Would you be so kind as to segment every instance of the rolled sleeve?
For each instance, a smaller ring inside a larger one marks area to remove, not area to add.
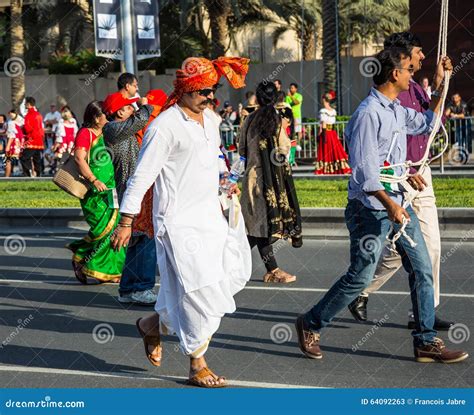
[[[432,110],[428,110],[424,113],[418,112],[410,108],[404,108],[406,118],[407,134],[414,135],[424,135],[428,134],[433,130],[436,118],[436,114]]]
[[[377,138],[379,122],[375,116],[367,112],[361,112],[352,122],[352,128],[348,136],[349,148],[349,156],[353,179],[360,189],[367,193],[385,189],[380,182],[380,164],[378,150],[378,143]]]

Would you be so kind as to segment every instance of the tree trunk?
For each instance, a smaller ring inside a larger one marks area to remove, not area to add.
[[[11,18],[10,35],[11,43],[10,50],[11,60],[5,71],[11,78],[11,96],[12,106],[17,109],[23,100],[25,95],[25,78],[24,74],[26,67],[24,61],[24,44],[25,42],[22,21],[22,0],[11,0],[10,4]]]
[[[229,0],[205,0],[205,5],[209,15],[212,43],[212,49],[211,58],[214,59],[220,56],[224,56],[228,48],[229,38],[229,33],[227,23],[227,19],[231,12],[231,8]]]
[[[315,60],[316,58],[316,47],[315,28],[313,27],[310,28],[306,27],[305,32],[303,38],[304,42],[303,47],[303,59],[304,61],[308,61]]]
[[[335,18],[336,12],[336,2],[333,0],[322,0],[323,35],[323,60],[324,78],[325,92],[332,90],[336,90],[336,56],[337,52],[336,45],[336,22]]]
[[[80,50],[85,49],[93,48],[94,35],[93,28],[93,19],[89,5],[87,0],[60,0],[57,6],[64,10],[65,16],[59,20],[59,40],[55,50],[60,53],[73,54]]]

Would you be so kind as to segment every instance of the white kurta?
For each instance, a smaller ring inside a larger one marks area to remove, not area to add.
[[[204,128],[197,122],[189,118],[176,104],[158,116],[147,128],[135,173],[130,179],[120,208],[120,212],[136,214],[140,211],[141,201],[148,188],[154,183],[153,216],[161,284],[155,308],[168,331],[178,334],[183,352],[194,357],[202,356],[206,350],[208,341],[217,329],[223,314],[235,311],[234,295],[244,287],[251,274],[251,255],[242,216],[236,229],[231,229],[222,213],[218,198],[219,176],[218,160],[220,140],[218,122],[209,109],[204,110]]]

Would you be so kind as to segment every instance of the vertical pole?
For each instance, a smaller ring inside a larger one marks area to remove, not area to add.
[[[338,0],[335,0],[335,18],[336,40],[336,90],[337,110],[338,114],[342,114],[342,101],[341,80],[341,74],[340,55],[339,32],[339,25],[338,4]]]
[[[301,51],[300,72],[300,90],[304,89],[303,88],[303,74],[304,54],[304,0],[302,0],[301,5],[302,10],[301,15]]]
[[[132,21],[131,2],[133,0],[120,0],[121,4],[122,26],[122,37],[124,56],[125,69],[127,72],[134,73],[135,71],[135,62],[133,50],[133,42],[134,42]]]

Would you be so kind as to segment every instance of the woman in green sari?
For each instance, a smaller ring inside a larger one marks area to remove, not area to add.
[[[115,188],[114,172],[112,159],[104,143],[102,128],[108,122],[102,110],[100,101],[92,101],[86,108],[84,116],[84,124],[75,139],[74,157],[81,175],[91,183],[90,189],[81,201],[81,205],[85,219],[90,227],[88,234],[82,239],[73,242],[66,247],[73,252],[72,263],[76,277],[82,284],[87,284],[87,278],[92,278],[99,282],[119,282],[126,255],[126,247],[116,252],[111,248],[110,237],[114,231],[119,220],[118,205]]]

